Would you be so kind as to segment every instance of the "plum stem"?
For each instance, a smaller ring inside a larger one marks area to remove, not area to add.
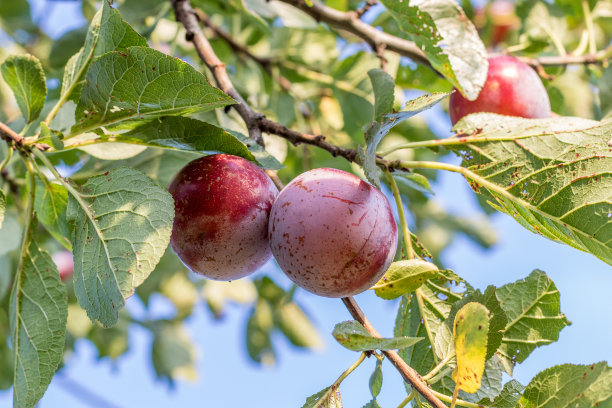
[[[427,383],[423,381],[418,372],[411,367],[400,357],[398,353],[392,350],[383,350],[382,352],[398,371],[402,376],[405,382],[409,384],[431,404],[435,408],[448,408],[436,395]],[[342,300],[352,317],[357,321],[374,337],[380,338],[381,336],[369,321],[353,297],[344,297]]]
[[[389,171],[385,169],[385,174],[392,191],[396,204],[401,227],[406,255],[407,259],[412,259],[416,256],[412,245],[412,241],[410,232],[407,223],[402,200],[400,192],[398,188],[397,183]]]
[[[403,408],[411,401],[416,397],[417,393],[413,390],[398,406],[397,408]]]

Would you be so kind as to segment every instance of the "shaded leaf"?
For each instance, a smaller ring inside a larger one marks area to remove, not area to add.
[[[425,281],[438,275],[438,269],[436,265],[429,262],[418,259],[397,261],[391,264],[384,276],[371,288],[375,291],[376,295],[384,299],[393,299],[405,294],[412,292],[420,287]]]
[[[393,78],[386,72],[380,69],[372,69],[368,71],[368,75],[372,83],[372,87],[374,91],[375,102],[374,107],[374,120],[376,120],[386,113],[391,113],[393,109],[395,84]]]
[[[418,173],[413,173],[398,172],[392,174],[395,179],[400,183],[404,184],[409,187],[416,190],[426,194],[434,194],[433,189],[432,191],[428,178]]]
[[[153,329],[152,361],[157,377],[161,379],[166,380],[171,384],[177,379],[181,378],[186,379],[195,380],[196,374],[194,365],[195,361],[195,351],[192,342],[180,323],[174,322],[163,322]]]
[[[30,235],[27,249],[23,250],[11,296],[10,311],[11,342],[13,347],[14,367],[14,406],[20,408],[30,408],[36,405],[49,385],[62,358],[64,347],[67,312],[66,291],[55,265],[47,252],[41,250]],[[34,227],[26,233],[33,234]]]
[[[506,359],[510,367],[525,360],[536,347],[552,343],[557,340],[561,330],[570,323],[564,314],[560,310],[560,295],[554,283],[542,271],[534,270],[527,278],[503,286],[497,289],[496,293],[500,303],[508,318],[508,323],[503,333],[502,343],[498,352],[502,358]]]
[[[0,229],[0,242],[2,242],[2,245],[0,245],[0,257],[14,250],[19,246],[21,239],[21,228],[20,224],[16,220],[16,219],[9,215],[7,215]]]
[[[333,387],[328,387],[313,395],[307,398],[305,403],[301,408],[342,408],[341,394],[338,388],[335,386]]]
[[[36,191],[34,208],[38,219],[53,237],[68,250],[72,250],[72,245],[70,241],[71,230],[66,218],[66,211],[68,203],[68,192],[64,186],[47,182],[38,181],[36,184]]]
[[[271,333],[274,326],[273,313],[272,309],[269,303],[262,299],[260,299],[253,308],[247,321],[246,338],[246,343],[248,355],[254,362],[261,363],[265,365],[270,365],[275,363],[275,354],[271,339]]]
[[[212,87],[203,75],[187,63],[150,48],[140,47],[129,47],[125,50],[106,53],[94,61],[88,71],[87,77],[76,112],[76,123],[72,129],[72,133],[80,133],[126,120],[151,118],[169,115],[180,115],[213,109],[235,103],[232,99],[216,88]]]
[[[525,387],[515,380],[511,380],[506,383],[503,388],[500,394],[493,400],[488,398],[480,400],[479,404],[492,406],[498,408],[514,408],[520,399]]]
[[[405,34],[407,38],[419,45],[434,68],[443,75],[470,100],[476,99],[486,79],[488,63],[486,50],[474,26],[457,3],[453,0],[413,0],[409,2],[400,0],[384,0],[383,3],[397,21],[400,28]]]
[[[0,228],[1,230],[4,219],[6,207],[6,197],[3,191],[0,188]]]
[[[483,305],[476,302],[470,302],[460,309],[455,317],[453,327],[453,335],[455,343],[455,349],[457,365],[451,376],[459,388],[469,393],[474,393],[480,389],[485,366],[485,357],[487,349],[487,336],[489,325],[489,310]]]
[[[155,184],[141,172],[127,168],[117,168],[99,176],[90,178],[81,188],[77,197],[70,195],[66,219],[75,227],[71,238],[73,246],[75,267],[74,276],[74,285],[77,298],[92,320],[99,320],[106,328],[117,322],[119,309],[124,305],[125,299],[133,293],[134,288],[141,284],[155,267],[169,243],[174,213],[174,202],[169,193]]]
[[[381,338],[373,337],[361,324],[356,321],[346,321],[337,324],[332,333],[334,337],[341,345],[350,350],[356,351],[379,350],[391,350],[402,349],[413,345],[423,339],[422,338],[408,337]]]
[[[608,145],[609,135],[612,130],[612,120],[599,122],[576,118],[526,119],[490,114],[476,114],[465,117],[455,128],[456,133],[469,137],[447,139],[448,146],[463,156],[463,165],[483,180],[471,179],[472,189],[489,197],[492,205],[516,219],[521,225],[533,232],[592,254],[612,265],[612,174],[608,171],[612,166],[612,151]]]
[[[380,393],[381,389],[383,380],[382,365],[382,361],[377,358],[375,368],[369,379],[369,387],[374,400]]]
[[[324,344],[323,340],[318,331],[308,317],[298,305],[294,302],[290,302],[279,305],[274,308],[274,315],[276,325],[287,338],[294,346],[315,349],[321,349]]]
[[[44,105],[47,91],[45,74],[40,61],[34,56],[28,54],[26,55],[15,55],[7,58],[0,67],[0,72],[3,78],[12,90],[19,108],[27,123],[30,123],[38,117]]]

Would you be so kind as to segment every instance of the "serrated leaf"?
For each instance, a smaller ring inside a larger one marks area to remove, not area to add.
[[[119,310],[136,287],[141,284],[155,267],[168,245],[174,216],[174,202],[169,193],[155,184],[141,172],[127,168],[116,168],[102,175],[90,178],[80,189],[78,197],[70,196],[67,212],[67,219],[74,227],[71,239],[73,246],[75,268],[74,275],[74,287],[79,302],[92,320],[99,320],[106,328],[117,322]]]
[[[554,283],[542,271],[534,270],[526,279],[505,285],[497,289],[496,293],[500,303],[508,318],[509,322],[503,333],[502,343],[498,352],[508,362],[509,366],[524,361],[535,348],[558,340],[559,332],[566,326],[570,324],[565,315],[560,312],[560,295]]]
[[[140,47],[129,47],[123,51],[109,52],[96,59],[90,66],[76,111],[76,123],[70,132],[81,133],[127,120],[151,118],[172,115],[181,115],[201,111],[207,111],[234,103],[232,99],[221,91],[211,86],[203,75],[187,63],[150,48]]]
[[[405,294],[412,292],[420,287],[425,281],[438,275],[438,269],[436,265],[429,262],[417,259],[399,261],[392,263],[383,277],[371,288],[375,291],[376,295],[386,300],[393,299]]]
[[[382,361],[377,359],[375,368],[369,379],[369,387],[374,400],[380,393],[381,389],[383,380],[382,365]]]
[[[61,98],[77,100],[85,75],[93,58],[98,57],[110,51],[123,50],[131,46],[147,46],[146,40],[133,30],[121,17],[118,11],[114,10],[107,2],[103,0],[102,5],[91,21],[84,45],[79,52],[69,59],[64,70],[61,93]]]
[[[393,78],[386,72],[380,69],[370,69],[368,73],[374,92],[375,101],[374,108],[374,120],[376,120],[384,114],[391,113],[393,109],[395,84]]]
[[[196,371],[194,366],[195,360],[195,351],[192,342],[180,323],[176,322],[163,322],[153,329],[152,360],[154,369],[158,378],[168,381],[171,385],[177,379],[184,379],[195,380],[196,376]]]
[[[380,142],[394,126],[411,117],[433,106],[449,95],[448,93],[434,93],[424,95],[407,102],[403,110],[397,113],[389,114],[383,116],[382,122],[372,122],[369,129],[366,132],[365,137],[367,145],[363,162],[364,171],[367,177],[374,185],[379,186],[380,181],[376,164],[376,151]]]
[[[427,194],[434,194],[434,193],[427,178],[421,174],[417,173],[407,173],[402,172],[398,173],[393,173],[393,177],[400,183],[402,183],[413,189],[421,192]]]
[[[481,388],[481,381],[485,366],[485,357],[487,349],[487,336],[489,324],[489,310],[483,305],[476,302],[470,302],[464,306],[458,311],[453,323],[453,336],[455,340],[455,349],[457,364],[456,368],[452,374],[452,378],[460,389],[472,394]]]
[[[294,346],[312,349],[321,349],[324,343],[319,333],[311,321],[301,308],[294,302],[288,302],[275,307],[274,312],[274,316],[276,325],[287,338]]]
[[[565,364],[549,368],[537,374],[528,385],[518,403],[522,406],[532,408],[555,408],[578,407],[582,408],[598,406],[598,402],[606,400],[612,396],[612,370],[604,361],[591,365],[577,365]],[[598,387],[602,385],[607,385],[607,387]]]
[[[241,135],[237,136],[235,132],[230,132],[218,127],[202,121],[182,116],[168,116],[145,123],[127,132],[114,135],[107,139],[116,142],[131,143],[191,152],[208,153],[224,153],[239,156],[258,163],[260,158],[263,163],[271,165],[276,169],[283,167],[276,160],[272,162],[268,153],[252,140]]]
[[[380,406],[375,398],[374,398],[371,400],[365,405],[361,408],[380,408]]]
[[[34,56],[28,54],[26,55],[15,55],[7,58],[0,67],[0,71],[4,80],[8,84],[12,91],[22,114],[28,124],[38,117],[44,105],[47,91],[45,74],[40,61]]]
[[[350,350],[357,351],[380,350],[397,350],[412,346],[423,339],[421,338],[409,337],[405,336],[401,337],[385,338],[381,338],[373,337],[358,321],[346,321],[337,324],[332,333],[334,337],[341,345]]]
[[[486,398],[479,401],[480,405],[490,406],[498,408],[514,408],[520,399],[525,387],[515,380],[511,380],[506,383],[503,388],[500,394],[493,400]]]
[[[305,403],[301,408],[342,408],[341,394],[337,386],[332,387],[328,387],[313,395],[307,398]]]
[[[453,0],[413,0],[409,2],[400,0],[384,0],[383,3],[397,21],[401,30],[405,33],[407,38],[416,43],[423,51],[434,68],[443,75],[470,100],[476,99],[486,79],[488,65],[487,52],[479,37],[477,30],[457,3]]]
[[[47,252],[41,250],[30,235],[28,247],[23,252],[11,296],[10,313],[11,340],[14,359],[14,408],[30,408],[35,406],[46,390],[62,358],[64,348],[67,313],[66,291],[55,265]],[[32,234],[33,228],[26,233]]]
[[[526,119],[490,114],[475,114],[465,117],[455,128],[455,132],[468,137],[448,139],[448,146],[463,156],[463,166],[485,181],[471,180],[473,189],[489,198],[493,206],[510,215],[530,231],[589,253],[612,265],[612,176],[609,170],[612,166],[612,151],[608,145],[609,135],[612,130],[612,120],[599,122],[577,118]]]
[[[36,186],[36,191],[34,208],[38,219],[53,237],[68,250],[72,250],[72,245],[70,241],[71,230],[66,218],[66,211],[68,203],[68,192],[64,186],[47,182],[37,181]]]

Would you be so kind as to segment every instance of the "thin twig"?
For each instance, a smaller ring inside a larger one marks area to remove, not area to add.
[[[23,148],[24,144],[25,138],[14,131],[4,123],[0,122],[0,137],[9,143],[9,145],[15,144],[17,148]]]
[[[377,4],[378,4],[378,0],[367,0],[364,6],[356,10],[355,13],[359,19],[360,18],[369,10],[369,9]]]
[[[395,351],[389,350],[383,351],[383,353],[400,373],[405,381],[414,388],[418,392],[435,408],[448,408],[433,392],[429,385],[422,380],[421,376],[400,357]],[[364,314],[356,302],[353,297],[347,297],[342,300],[352,317],[362,325],[373,337],[381,337]]]

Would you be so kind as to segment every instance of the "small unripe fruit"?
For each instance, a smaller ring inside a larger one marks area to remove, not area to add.
[[[360,293],[374,285],[389,267],[395,254],[397,243],[397,229],[390,206],[386,198],[379,190],[350,173],[334,169],[322,168],[309,171],[298,176],[281,191],[274,204],[270,215],[269,234],[272,252],[281,269],[299,286],[317,295],[329,297],[345,297]]]
[[[449,105],[450,118],[453,125],[466,115],[478,112],[489,112],[498,114],[528,118],[546,118],[550,116],[551,112],[549,97],[543,84],[536,72],[529,66],[510,56],[497,56],[489,59],[489,66],[488,75],[484,86],[476,100],[470,101],[464,98],[457,90],[451,95]]]
[[[271,256],[267,234],[268,219],[271,207],[278,190],[267,175],[256,165],[240,157],[222,154],[218,154],[199,158],[189,163],[175,176],[168,189],[174,198],[175,206],[175,216],[171,240],[172,249],[187,267],[199,274],[215,280],[234,280],[251,274],[266,262]]]
[[[64,282],[68,281],[73,275],[74,269],[73,256],[72,252],[66,250],[62,250],[52,254],[52,259],[56,265],[58,270],[61,281]]]

